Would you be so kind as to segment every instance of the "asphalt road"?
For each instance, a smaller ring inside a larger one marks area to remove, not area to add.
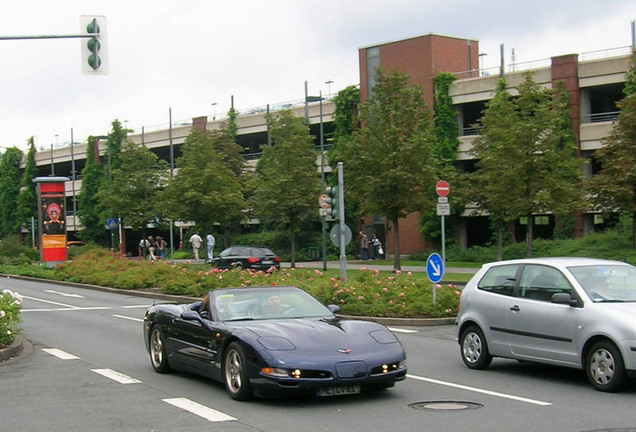
[[[237,431],[490,431],[547,431],[636,430],[636,418],[632,413],[636,400],[636,382],[624,393],[608,394],[595,391],[587,383],[583,372],[497,359],[488,371],[471,371],[461,363],[454,326],[392,328],[407,349],[409,372],[407,379],[389,390],[350,397],[259,400],[241,403],[229,399],[222,385],[188,374],[159,375],[153,371],[143,344],[141,317],[153,300],[47,283],[37,283],[14,279],[0,279],[0,288],[15,290],[24,296],[23,317],[24,336],[32,342],[31,353],[0,365],[0,431]]]

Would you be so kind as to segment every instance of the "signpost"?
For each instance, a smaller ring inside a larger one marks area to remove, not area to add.
[[[436,253],[433,253],[428,257],[426,265],[427,271],[427,275],[429,279],[433,284],[433,303],[435,304],[437,300],[437,290],[435,284],[441,281],[444,274],[445,268],[444,261],[440,255]]]
[[[441,223],[442,245],[442,256],[444,262],[445,260],[445,216],[450,216],[450,205],[448,200],[448,196],[450,192],[450,186],[448,182],[444,180],[439,180],[436,185],[436,192],[438,196],[437,213],[438,216],[441,216]]]

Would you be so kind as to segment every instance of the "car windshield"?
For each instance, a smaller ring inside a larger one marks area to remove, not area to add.
[[[215,311],[219,321],[259,320],[289,318],[305,318],[326,317],[333,318],[332,312],[317,300],[303,290],[293,287],[257,287],[253,288],[244,288],[215,290],[209,293],[211,306]]]
[[[636,267],[625,265],[591,265],[587,266],[577,266],[569,267],[570,272],[574,275],[589,297],[595,302],[636,302]]]

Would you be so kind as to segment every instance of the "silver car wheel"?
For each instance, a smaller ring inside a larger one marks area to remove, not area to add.
[[[475,332],[470,332],[464,337],[464,341],[462,346],[464,358],[470,363],[472,364],[476,363],[480,359],[482,352],[482,342],[479,336]]]
[[[242,384],[242,366],[241,359],[237,351],[231,349],[226,358],[225,371],[225,375],[226,381],[228,388],[231,393],[237,393],[241,390]]]
[[[154,367],[158,367],[161,365],[163,358],[163,344],[158,330],[154,330],[152,334],[150,346],[151,354],[151,360]]]
[[[610,352],[605,349],[599,349],[591,355],[589,368],[592,378],[600,385],[606,385],[612,381],[616,368],[614,358]]]
[[[159,373],[166,373],[170,371],[170,368],[168,364],[168,359],[166,353],[166,349],[162,332],[159,326],[154,326],[150,334],[149,347],[149,351],[151,363],[155,371]]]

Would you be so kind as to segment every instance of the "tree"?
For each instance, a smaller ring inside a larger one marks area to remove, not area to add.
[[[220,135],[193,130],[187,138],[182,147],[182,155],[176,162],[178,171],[158,197],[159,208],[163,214],[173,220],[192,221],[202,229],[211,231],[216,223],[224,227],[237,222],[246,206],[241,185],[237,176],[223,161],[224,155],[217,150],[217,140],[221,139]]]
[[[434,204],[432,190],[437,178],[432,146],[432,116],[424,102],[422,86],[408,86],[408,75],[396,70],[386,74],[378,68],[375,85],[369,100],[361,105],[360,119],[363,126],[342,146],[347,196],[359,202],[361,214],[383,214],[391,223],[395,241],[394,269],[400,269],[399,219],[404,218],[410,213],[432,208]]]
[[[102,189],[98,194],[100,201],[107,203],[112,215],[116,215],[134,230],[145,229],[148,223],[152,221],[157,215],[156,205],[158,193],[169,173],[168,166],[165,161],[159,161],[157,156],[144,146],[129,141],[124,143],[123,150],[119,156],[120,166],[112,171],[112,184]]]
[[[12,147],[7,149],[5,153],[1,155],[0,164],[0,237],[5,237],[12,234],[16,234],[20,224],[17,218],[17,210],[18,196],[20,192],[21,177],[20,170],[20,164],[24,153],[16,147]]]
[[[26,157],[24,173],[22,179],[22,192],[18,195],[17,212],[16,216],[20,226],[30,227],[32,219],[37,221],[38,213],[38,205],[37,200],[36,185],[32,180],[37,177],[37,168],[35,158],[36,151],[33,137],[28,139],[29,149]],[[28,230],[27,238],[31,237],[31,230]]]
[[[105,220],[102,216],[102,209],[98,196],[104,173],[102,165],[97,162],[97,138],[91,135],[88,139],[86,154],[86,163],[82,172],[82,186],[78,198],[78,206],[77,213],[81,227],[77,234],[84,241],[96,243],[105,234],[104,229]]]
[[[295,268],[296,250],[296,237],[304,223],[317,219],[317,202],[320,192],[320,178],[317,174],[316,159],[317,155],[307,126],[289,110],[284,110],[274,115],[267,115],[273,145],[265,147],[254,177],[252,202],[256,216],[267,224],[275,224],[287,230],[290,239],[291,259],[291,266]]]
[[[532,73],[525,73],[525,79],[519,86],[519,95],[513,98],[505,89],[505,81],[501,81],[496,95],[490,102],[481,120],[480,134],[474,142],[472,152],[478,160],[478,171],[471,176],[466,192],[480,210],[489,212],[498,225],[501,245],[501,229],[504,223],[521,216],[527,218],[527,256],[532,257],[533,233],[533,215],[545,213],[564,214],[581,208],[581,181],[583,160],[577,158],[575,141],[568,121],[567,95],[559,85],[556,89],[543,88],[534,82]]]
[[[628,75],[628,79],[625,89],[626,96],[620,101],[618,105],[621,111],[618,120],[614,122],[611,132],[604,140],[604,146],[593,155],[601,164],[601,170],[591,178],[588,186],[593,202],[607,211],[631,212],[632,220],[632,240],[636,247],[636,91],[636,81],[635,72],[633,68]],[[632,57],[636,60],[636,54]]]

